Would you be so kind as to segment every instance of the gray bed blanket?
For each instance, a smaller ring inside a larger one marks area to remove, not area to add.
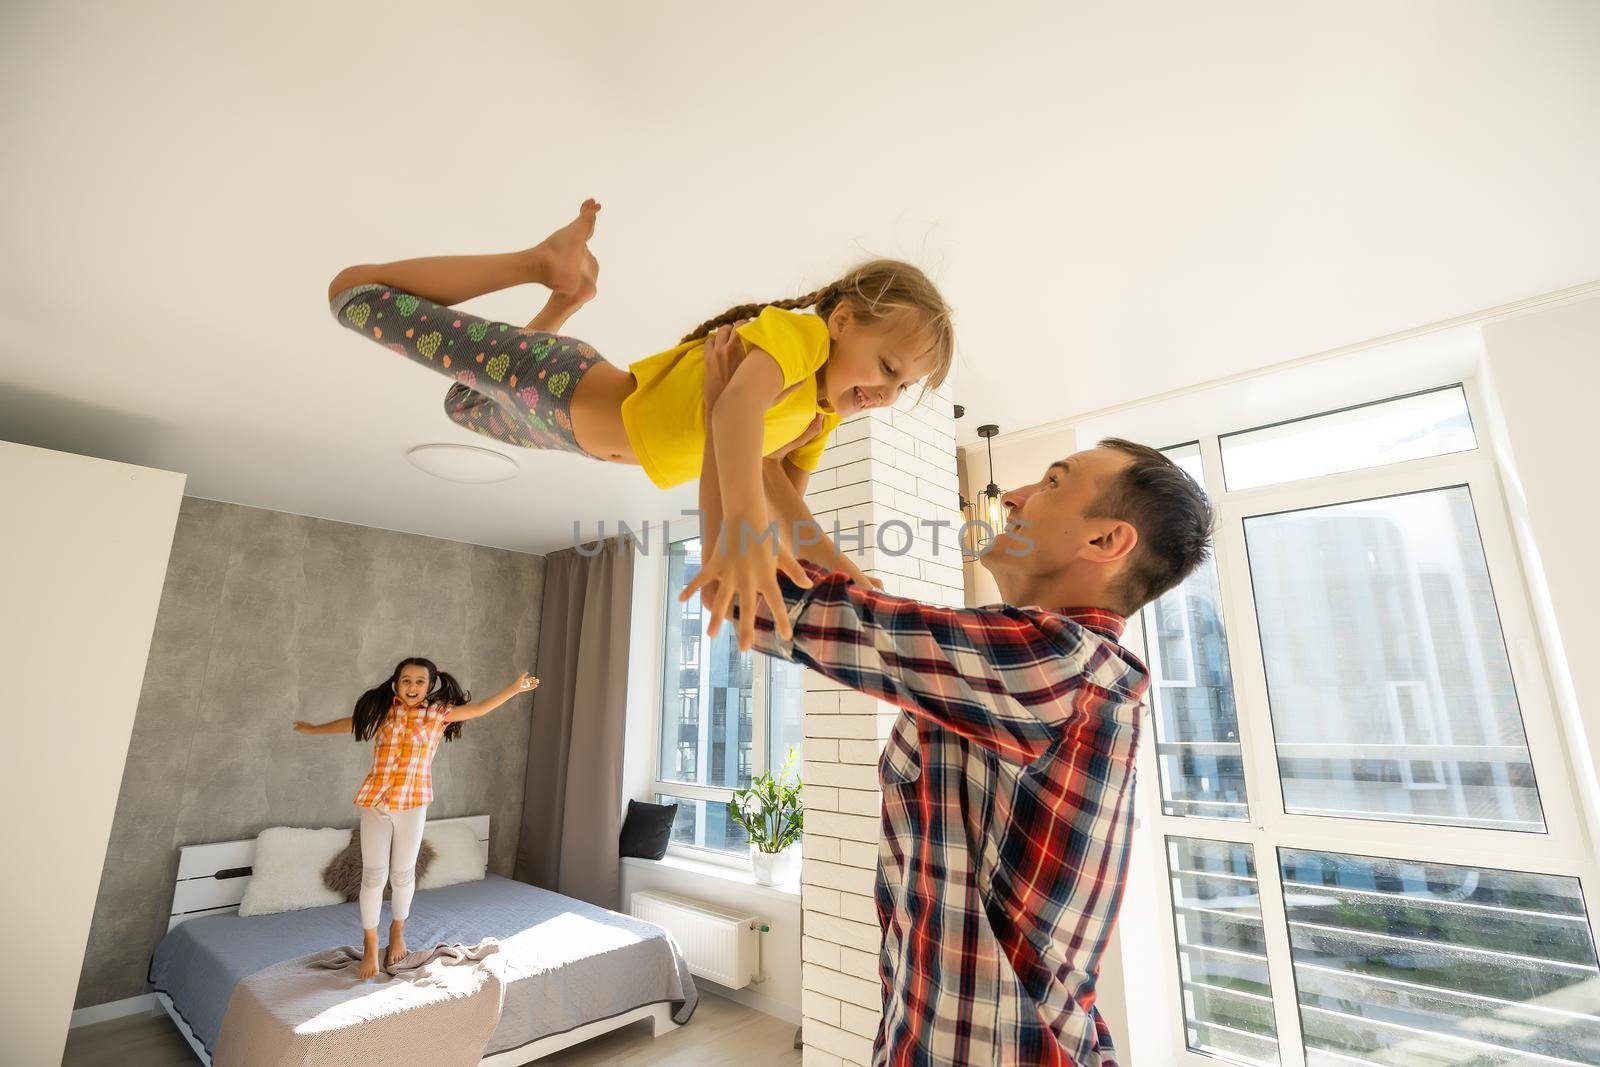
[[[488,1044],[487,1054],[505,1051],[652,1003],[670,1002],[675,1022],[687,1022],[699,998],[687,966],[670,937],[657,926],[525,884],[491,875],[484,880],[416,893],[406,935],[411,944],[473,944],[491,936],[500,942],[500,975],[505,987],[500,1022]],[[348,943],[361,926],[356,905],[352,903],[250,918],[230,915],[195,918],[176,927],[159,943],[151,962],[150,982],[165,994],[208,1052],[214,1051],[233,988],[247,977],[270,966]]]
[[[411,952],[369,981],[358,978],[361,950],[343,947],[293,959],[258,971],[234,987],[213,1058],[214,1067],[245,1067],[256,1064],[288,1065],[425,1063],[439,1067],[473,1067],[480,1059],[499,1021],[504,987],[499,974],[498,943],[491,938],[475,946],[445,945]]]

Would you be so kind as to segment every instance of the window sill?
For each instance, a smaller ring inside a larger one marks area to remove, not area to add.
[[[646,869],[666,868],[695,876],[708,878],[745,887],[755,894],[787,902],[798,903],[801,898],[799,864],[795,863],[795,873],[789,882],[775,886],[758,885],[750,869],[697,860],[669,851],[661,860],[650,860],[637,857],[622,857],[621,862],[625,865]]]

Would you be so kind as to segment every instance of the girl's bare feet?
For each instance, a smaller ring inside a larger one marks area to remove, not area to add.
[[[364,943],[363,956],[360,966],[359,975],[360,979],[368,979],[375,976],[379,968],[379,951],[378,938],[376,929],[365,929],[363,933]]]
[[[593,235],[600,204],[592,198],[584,201],[576,218],[553,233],[529,252],[534,280],[550,289],[552,294],[546,308],[529,326],[538,329],[548,329],[536,323],[560,313],[563,319],[597,294],[598,263],[586,244]]]
[[[391,921],[389,936],[389,943],[384,958],[384,966],[392,966],[405,956],[408,950],[404,937],[404,920]]]

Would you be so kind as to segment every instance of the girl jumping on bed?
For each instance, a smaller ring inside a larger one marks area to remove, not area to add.
[[[331,308],[341,324],[456,381],[445,394],[445,412],[457,424],[510,445],[572,452],[639,467],[663,489],[699,476],[706,567],[721,577],[720,606],[765,596],[776,605],[778,570],[807,585],[793,554],[795,525],[812,519],[803,492],[831,432],[845,416],[890,405],[918,380],[935,389],[949,373],[954,345],[949,309],[930,280],[917,268],[891,259],[866,262],[825,287],[792,299],[738,306],[690,331],[676,347],[619,369],[589,345],[556,332],[597,290],[598,265],[588,246],[600,205],[589,199],[574,220],[531,249],[505,254],[434,257],[346,268],[329,285]],[[525,328],[485,320],[448,306],[528,281],[546,286],[552,295]],[[704,340],[716,327],[750,318],[737,329],[748,353],[709,416],[703,404]],[[825,536],[804,554],[863,583],[867,577]],[[744,611],[739,644],[749,648],[756,612]],[[782,541],[751,536],[767,529],[775,521]],[[776,624],[786,631],[786,613],[774,610]]]
[[[431,660],[413,657],[399,662],[390,677],[358,697],[351,715],[318,725],[295,720],[294,730],[308,734],[353,734],[357,741],[375,740],[373,765],[354,799],[359,811],[363,875],[358,898],[364,941],[360,978],[374,977],[379,967],[378,928],[385,882],[390,884],[392,918],[384,964],[390,966],[407,953],[403,932],[414,892],[414,868],[421,844],[427,806],[432,799],[431,766],[441,740],[455,740],[464,721],[486,715],[516,695],[536,689],[540,680],[525,673],[493,697],[475,703],[450,674],[439,671]]]

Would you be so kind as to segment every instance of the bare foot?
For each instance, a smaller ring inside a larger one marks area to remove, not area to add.
[[[559,296],[574,309],[596,296],[599,264],[587,247],[587,242],[593,235],[601,205],[592,198],[584,201],[576,218],[571,222],[553,233],[531,251],[534,269],[534,280],[552,290],[552,303]]]
[[[392,966],[405,956],[408,950],[404,937],[404,928],[403,923],[391,922],[389,943],[384,958],[385,966]]]
[[[364,951],[358,974],[360,979],[368,979],[373,977],[377,974],[379,967],[378,956],[379,958],[377,932],[373,930],[364,930]]]

